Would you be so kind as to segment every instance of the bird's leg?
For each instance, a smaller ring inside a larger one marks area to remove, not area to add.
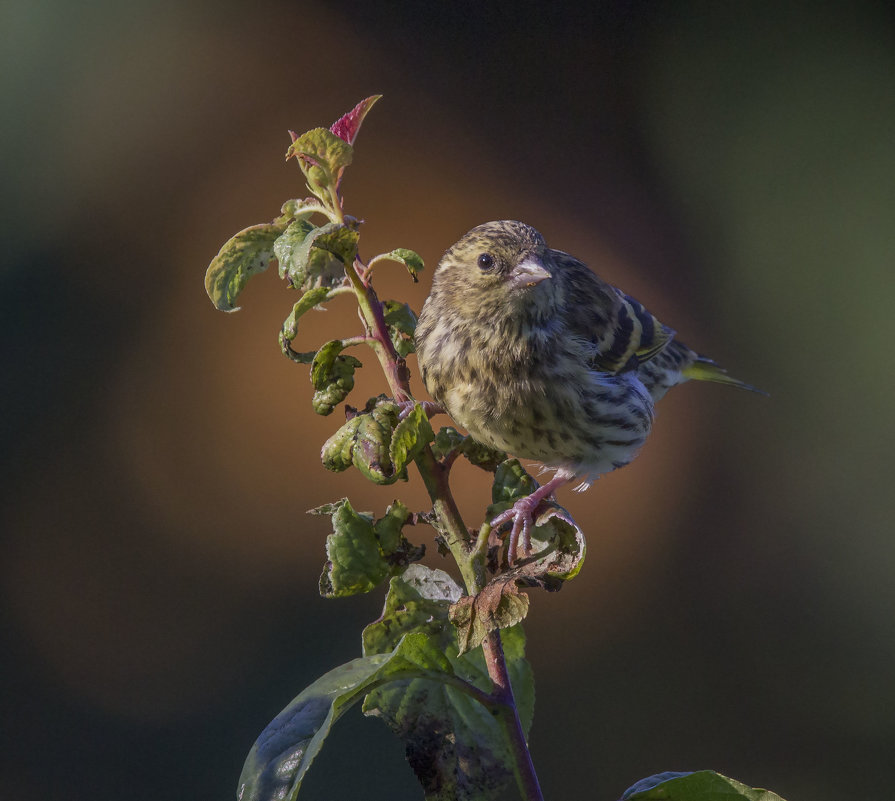
[[[507,557],[510,567],[514,564],[518,555],[518,551],[521,537],[521,542],[523,558],[529,556],[531,552],[531,529],[533,525],[533,516],[539,504],[545,499],[551,496],[558,488],[572,479],[574,475],[560,468],[551,480],[527,496],[520,499],[509,509],[500,514],[491,521],[491,527],[495,530],[512,519],[513,523],[508,542]]]

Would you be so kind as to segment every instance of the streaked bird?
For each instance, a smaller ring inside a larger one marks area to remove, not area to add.
[[[491,522],[494,529],[513,521],[507,550],[509,563],[530,554],[533,517],[539,503],[576,477],[584,490],[599,476],[628,464],[638,453],[652,427],[655,404],[671,387],[691,379],[713,381],[759,391],[727,375],[722,368],[675,339],[675,331],[660,322],[636,300],[598,278],[584,263],[564,252],[549,248],[538,230],[518,221],[493,221],[475,227],[443,254],[416,328],[416,351],[424,384],[435,401],[476,440],[520,458],[537,461],[556,471],[553,478]]]

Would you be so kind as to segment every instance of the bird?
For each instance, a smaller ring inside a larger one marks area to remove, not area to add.
[[[415,330],[415,348],[422,381],[433,400],[475,440],[516,457],[534,461],[555,472],[552,478],[490,521],[494,532],[511,522],[506,555],[510,565],[531,555],[531,534],[536,507],[562,486],[578,478],[577,491],[586,490],[596,478],[631,463],[644,444],[653,425],[655,405],[671,387],[695,378],[762,392],[728,375],[724,369],[676,339],[674,330],[662,323],[638,301],[598,277],[585,263],[565,252],[550,248],[537,229],[516,220],[499,220],[475,226],[446,251],[438,264]]]

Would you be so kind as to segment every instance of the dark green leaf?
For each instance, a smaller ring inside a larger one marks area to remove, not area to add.
[[[384,517],[375,521],[370,513],[355,511],[345,497],[337,502],[312,509],[309,513],[331,515],[333,533],[327,537],[326,547],[328,560],[320,580],[320,593],[325,597],[339,597],[368,592],[388,577],[402,571],[409,563],[421,558],[425,551],[424,547],[415,547],[403,536],[402,529],[410,520],[411,512],[397,500],[389,506]]]
[[[249,278],[266,270],[274,256],[275,242],[286,228],[285,222],[278,221],[249,227],[238,233],[225,243],[207,269],[205,280],[206,292],[217,309],[230,312],[240,309],[234,304]]]
[[[422,258],[415,251],[404,248],[397,248],[389,252],[378,255],[370,260],[370,266],[379,261],[384,260],[394,261],[402,264],[406,267],[414,282],[417,282],[419,273],[424,269],[424,263]]]
[[[372,515],[355,512],[347,498],[336,504],[331,517],[333,533],[327,537],[326,550],[328,559],[320,580],[320,594],[325,597],[341,597],[368,592],[380,583],[390,574],[391,565],[384,559],[374,532]]]
[[[512,757],[502,731],[490,710],[466,694],[447,684],[420,679],[411,679],[384,686],[370,693],[364,703],[364,713],[381,717],[406,743],[408,760],[422,783],[428,799],[468,801],[496,798],[513,780],[511,769]],[[445,654],[454,675],[489,693],[491,685],[481,648],[460,656],[457,647],[455,631],[447,619],[450,605],[460,599],[460,589],[443,571],[434,571],[419,565],[412,565],[400,576],[392,579],[382,617],[364,630],[365,654],[385,652],[409,632],[425,634],[435,648]],[[532,719],[534,692],[531,670],[524,656],[524,634],[519,626],[502,631],[504,650],[523,727],[528,730]]]
[[[537,483],[524,469],[518,459],[510,459],[498,465],[492,487],[492,503],[497,504],[516,500],[529,494],[537,488]]]
[[[413,352],[415,348],[414,335],[417,322],[417,318],[409,305],[392,300],[383,301],[384,312],[384,320],[388,329],[391,340],[397,352],[402,358]]]
[[[294,305],[292,311],[283,324],[279,339],[282,351],[287,356],[298,363],[310,364],[314,357],[314,352],[301,353],[291,349],[291,343],[297,335],[298,322],[300,317],[308,311],[326,300],[328,293],[328,288],[320,287],[305,292],[298,302]]]
[[[399,549],[403,538],[402,530],[412,517],[412,513],[402,502],[395,500],[387,509],[385,515],[374,524],[374,531],[384,553],[390,554]]]
[[[470,463],[477,467],[494,473],[500,464],[506,461],[507,457],[506,453],[495,449],[481,443],[467,436],[464,440],[460,448],[461,452]]]
[[[625,792],[619,801],[645,801],[649,799],[662,799],[666,801],[752,801],[784,801],[777,794],[763,789],[755,789],[713,771],[703,771],[685,773],[670,772],[659,774],[639,781]]]
[[[390,457],[396,471],[400,472],[421,453],[424,447],[434,439],[434,434],[425,411],[420,404],[415,404],[411,412],[406,415],[394,429],[390,445]]]
[[[432,449],[433,453],[437,459],[442,459],[463,443],[465,437],[452,427],[442,427],[436,435],[432,445]]]
[[[422,634],[413,634],[399,641],[391,653],[372,655],[353,660],[325,674],[298,695],[264,730],[250,751],[240,776],[237,797],[241,801],[295,801],[306,773],[319,751],[336,720],[371,689],[389,682],[421,677],[437,681],[445,677],[440,668],[449,669],[446,658],[433,649],[430,641]]]

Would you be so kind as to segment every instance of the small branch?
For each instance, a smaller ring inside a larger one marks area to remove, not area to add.
[[[489,674],[495,686],[493,696],[502,703],[497,716],[503,727],[514,756],[514,773],[521,793],[526,801],[545,801],[542,793],[519,716],[507,668],[499,631],[495,630],[486,635],[482,645]]]

